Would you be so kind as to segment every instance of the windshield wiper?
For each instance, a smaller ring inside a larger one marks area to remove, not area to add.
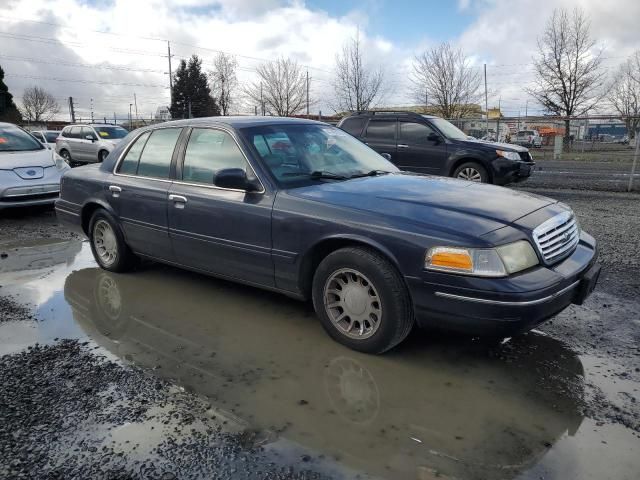
[[[287,172],[282,175],[286,177],[297,176],[306,176],[312,179],[331,179],[344,180],[352,177],[341,175],[326,171],[315,171],[311,172]]]
[[[374,176],[383,175],[391,173],[392,172],[381,170],[372,170],[370,171],[365,173],[365,172],[354,174],[349,177],[350,178],[357,178],[370,176]]]

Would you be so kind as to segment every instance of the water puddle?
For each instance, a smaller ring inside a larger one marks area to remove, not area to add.
[[[86,242],[52,242],[26,246],[0,246],[9,255],[0,261],[0,295],[9,295],[21,302],[34,305],[40,322],[0,322],[0,353],[11,353],[33,342],[46,343],[58,338],[88,338],[117,358],[148,369],[210,400],[212,416],[219,412],[256,431],[265,432],[260,441],[267,445],[298,444],[357,472],[384,478],[403,479],[460,478],[635,478],[640,468],[640,441],[633,431],[614,424],[602,425],[584,417],[585,376],[599,376],[594,360],[580,358],[560,340],[534,332],[490,348],[469,340],[434,337],[417,331],[399,348],[383,356],[366,356],[337,345],[324,333],[310,306],[278,295],[158,265],[147,266],[132,274],[113,274],[96,268]],[[146,426],[126,426],[110,434],[116,440],[147,435]]]

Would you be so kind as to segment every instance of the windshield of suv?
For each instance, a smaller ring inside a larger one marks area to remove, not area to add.
[[[124,138],[128,134],[127,130],[121,127],[115,126],[97,126],[93,127],[101,139],[119,139]]]
[[[12,125],[0,126],[0,152],[33,151],[45,148],[38,140],[20,128]]]
[[[464,140],[468,140],[467,135],[450,122],[444,119],[440,118],[429,118],[428,120],[443,134],[450,139]]]
[[[367,175],[375,175],[399,171],[396,167],[374,151],[350,135],[337,128],[327,125],[305,124],[285,124],[245,128],[240,130],[249,144],[253,145],[266,166],[281,185],[286,187],[308,185],[316,182],[342,180]]]

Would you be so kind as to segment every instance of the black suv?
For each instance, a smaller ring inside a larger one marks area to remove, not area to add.
[[[468,136],[448,121],[439,117],[406,112],[375,111],[355,113],[342,119],[337,126],[363,141],[373,149],[382,154],[387,154],[392,162],[401,169],[421,173],[455,177],[462,179],[504,185],[508,183],[521,181],[529,177],[535,164],[528,149],[517,145],[480,141]]]

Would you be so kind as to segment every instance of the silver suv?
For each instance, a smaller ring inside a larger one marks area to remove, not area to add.
[[[59,136],[56,140],[56,152],[70,164],[93,163],[102,162],[106,157],[123,138],[128,134],[127,130],[119,126],[114,125],[96,124],[88,124],[84,125],[71,125],[64,128]]]

